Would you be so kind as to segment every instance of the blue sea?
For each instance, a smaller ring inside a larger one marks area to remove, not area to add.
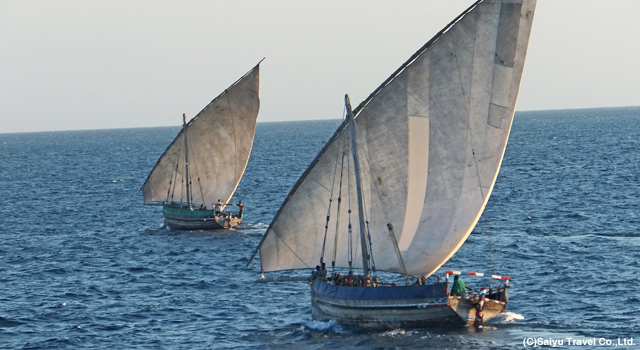
[[[400,329],[382,332],[370,332],[311,320],[309,287],[305,282],[255,283],[260,277],[259,261],[244,267],[289,190],[334,131],[339,120],[258,123],[252,156],[235,197],[245,203],[245,220],[236,231],[202,232],[179,232],[163,229],[161,208],[143,206],[139,188],[159,157],[178,132],[178,127],[6,134],[0,134],[0,349],[282,349],[518,349],[535,346],[584,349],[640,346],[640,107],[619,108],[517,112],[503,164],[487,209],[467,242],[442,269],[459,269],[511,276],[509,310],[483,329]],[[467,276],[462,279],[474,288],[490,282]]]

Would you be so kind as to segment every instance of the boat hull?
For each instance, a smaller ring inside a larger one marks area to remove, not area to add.
[[[173,205],[163,205],[164,226],[174,230],[210,230],[236,228],[242,221],[242,217],[238,217],[232,213],[225,213],[216,215],[213,210],[201,210]]]
[[[446,283],[436,283],[425,286],[369,287],[337,286],[315,278],[312,284],[311,298],[312,302],[312,318],[321,321],[335,320],[342,324],[370,329],[422,328],[445,327],[459,327],[474,324],[478,299],[448,296]],[[491,300],[485,300],[484,309],[484,322],[504,311],[505,303],[495,302]]]

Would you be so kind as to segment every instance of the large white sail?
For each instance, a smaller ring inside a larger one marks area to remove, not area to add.
[[[252,148],[259,105],[259,64],[216,98],[192,119],[188,122],[189,172],[191,180],[191,193],[195,205],[204,204],[210,206],[219,199],[226,202],[231,198],[245,170]],[[161,157],[141,188],[145,204],[160,204],[165,201],[186,201],[184,178],[185,171],[183,131],[181,131]]]
[[[511,127],[535,8],[536,0],[486,0],[477,2],[432,39],[355,110],[364,196],[373,261],[376,269],[404,273],[400,254],[409,275],[431,275],[455,253],[471,232],[486,204],[496,179]],[[348,150],[347,133],[342,131],[343,125],[296,184],[265,234],[260,246],[260,256],[263,272],[313,267],[318,264],[324,246],[324,260],[329,267],[334,260],[337,267],[362,267],[355,190],[347,191],[347,183],[354,184],[353,169],[343,151]],[[350,173],[343,178],[340,212],[337,201],[341,168]],[[348,228],[349,214],[351,209],[352,235]],[[327,214],[330,219],[325,231]],[[335,165],[344,162],[344,168]]]

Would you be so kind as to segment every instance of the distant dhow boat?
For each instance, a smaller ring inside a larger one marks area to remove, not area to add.
[[[343,324],[374,328],[421,327],[474,324],[479,325],[505,310],[507,300],[506,283],[496,292],[486,290],[458,295],[449,292],[449,275],[459,275],[461,271],[447,271],[447,280],[425,283],[460,247],[472,231],[485,207],[497,177],[511,127],[536,4],[536,0],[482,0],[476,2],[432,38],[353,111],[345,95],[345,120],[294,186],[259,244],[252,258],[259,252],[262,272],[315,268],[311,288],[312,318],[319,320],[335,320]],[[388,272],[404,275],[398,286]],[[507,277],[491,276],[506,281]]]
[[[212,101],[189,122],[183,114],[183,128],[159,159],[141,188],[145,205],[163,205],[164,225],[170,229],[185,230],[204,230],[234,228],[242,222],[245,206],[241,203],[229,203],[244,173],[252,148],[259,105],[259,64],[243,76]],[[229,206],[236,206],[238,210],[224,210]]]

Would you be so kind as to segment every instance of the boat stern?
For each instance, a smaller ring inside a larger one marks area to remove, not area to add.
[[[479,295],[459,296],[449,295],[449,305],[461,319],[464,322],[468,325],[481,325],[485,322],[504,312],[506,308],[506,303],[498,300],[484,298],[483,303],[481,304]],[[475,320],[479,317],[481,318],[477,321]],[[478,314],[479,310],[482,314]]]

